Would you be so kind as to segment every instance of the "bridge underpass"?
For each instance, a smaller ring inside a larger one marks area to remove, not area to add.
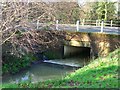
[[[83,47],[73,46],[69,46],[65,45],[64,48],[64,58],[78,57],[81,58],[90,58],[91,54],[90,56],[91,50],[91,48],[89,47]]]
[[[86,58],[90,58],[91,54],[91,49],[90,42],[88,41],[80,41],[72,40],[70,41],[66,41],[65,45],[64,46],[64,58],[77,57]]]

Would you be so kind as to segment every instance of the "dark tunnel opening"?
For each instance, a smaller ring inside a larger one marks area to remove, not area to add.
[[[80,58],[90,58],[90,54],[91,48],[89,47],[83,47],[73,46],[65,45],[64,48],[64,54],[63,58],[71,58],[75,57]]]

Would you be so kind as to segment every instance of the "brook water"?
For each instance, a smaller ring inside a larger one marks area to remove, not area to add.
[[[39,81],[43,81],[53,79],[58,79],[62,78],[67,74],[72,72],[81,67],[82,67],[88,63],[88,59],[72,58],[66,58],[68,59],[63,59],[49,60],[45,60],[43,63],[33,64],[30,68],[20,72],[14,75],[12,75],[4,76],[2,82],[5,83],[17,83],[21,81],[26,81],[31,80],[32,83],[39,82]]]

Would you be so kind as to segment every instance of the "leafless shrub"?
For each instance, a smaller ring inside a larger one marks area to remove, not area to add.
[[[56,16],[59,14],[65,12],[66,16],[69,16],[66,18],[70,18],[72,13],[73,9],[69,9],[78,6],[75,3],[71,4],[70,5],[68,8],[66,7],[67,3],[62,3],[64,2],[58,3],[34,2],[30,3],[24,2],[19,2],[15,1],[17,2],[9,2],[1,3],[2,15],[2,19],[0,23],[1,23],[0,27],[2,35],[2,40],[1,45],[4,45],[6,43],[12,43],[10,44],[13,50],[12,50],[14,54],[18,52],[21,49],[19,48],[24,48],[26,51],[33,50],[34,53],[35,51],[33,47],[33,43],[40,45],[40,42],[43,45],[47,44],[45,43],[50,44],[52,41],[49,37],[53,37],[53,35],[48,37],[46,38],[49,38],[45,40],[41,38],[38,38],[40,37],[34,38],[36,37],[38,33],[33,33],[35,29],[35,25],[34,27],[33,22],[37,23],[35,22],[38,20],[40,20],[40,22],[53,21],[57,20],[55,19],[61,19]],[[24,36],[23,41],[22,39],[19,43],[19,39],[17,39],[22,37]],[[27,44],[25,46],[24,44],[24,40]],[[32,40],[31,37],[34,37]],[[55,36],[54,39],[55,37],[57,41],[57,39]],[[70,21],[69,19],[68,22]]]

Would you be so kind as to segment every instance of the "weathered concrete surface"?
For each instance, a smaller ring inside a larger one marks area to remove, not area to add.
[[[87,43],[84,42],[89,42],[88,46],[92,48],[91,49],[94,55],[103,56],[105,56],[110,52],[116,49],[116,48],[120,48],[120,41],[119,43],[120,39],[120,35],[112,35],[108,34],[96,33],[86,33],[72,32],[67,32],[70,33],[66,36],[66,40],[72,41],[73,40],[78,42],[82,42],[85,43],[82,45],[84,46],[86,45],[83,45]]]
[[[65,41],[65,45],[75,46],[82,47],[91,47],[90,41],[81,41],[75,40],[71,40],[69,41]]]

